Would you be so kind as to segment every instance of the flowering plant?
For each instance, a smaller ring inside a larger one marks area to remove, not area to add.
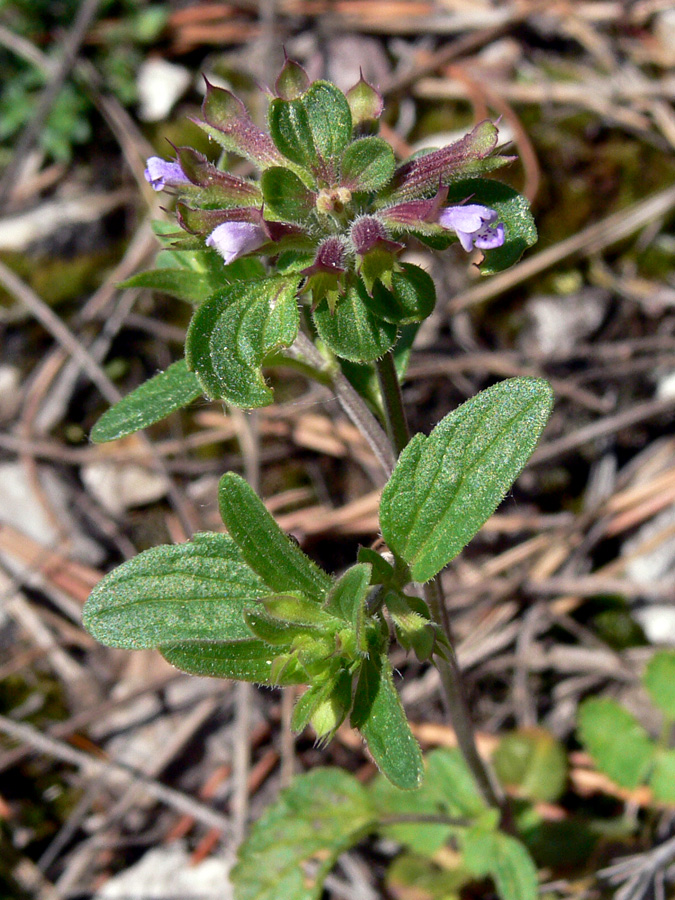
[[[533,451],[551,410],[551,390],[541,379],[517,378],[492,386],[444,418],[428,437],[420,434],[409,440],[399,381],[405,370],[405,340],[435,308],[434,282],[425,270],[403,258],[409,238],[441,251],[458,241],[464,251],[482,250],[481,270],[490,274],[512,263],[537,237],[527,203],[513,188],[483,177],[511,160],[496,153],[498,134],[495,124],[484,120],[458,142],[397,163],[391,146],[377,134],[383,99],[363,78],[345,94],[327,81],[311,82],[299,64],[287,60],[276,82],[268,113],[268,133],[258,128],[234,94],[208,84],[198,125],[226,152],[247,160],[261,173],[257,179],[230,174],[190,147],[176,147],[174,159],[149,158],[145,177],[153,188],[174,193],[180,233],[164,237],[167,266],[136,276],[129,284],[160,288],[196,305],[186,336],[185,357],[126,397],[99,420],[91,435],[95,441],[112,440],[155,422],[201,395],[250,410],[274,399],[262,368],[296,364],[307,375],[330,385],[381,461],[388,479],[381,496],[380,525],[389,553],[362,548],[354,565],[337,577],[321,569],[281,531],[251,487],[235,472],[223,475],[219,490],[220,511],[228,533],[197,534],[185,544],[152,548],[112,572],[95,588],[85,608],[85,626],[104,644],[132,649],[154,647],[184,671],[275,685],[309,685],[296,703],[291,726],[299,732],[310,723],[319,739],[327,742],[346,719],[361,732],[378,767],[397,790],[418,790],[424,775],[423,759],[398,697],[388,656],[391,639],[438,667],[462,753],[476,784],[482,833],[494,834],[505,807],[500,789],[478,754],[462,690],[438,573],[460,552],[498,505]]]

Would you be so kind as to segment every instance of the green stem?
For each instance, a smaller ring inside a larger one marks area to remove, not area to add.
[[[376,362],[376,370],[382,398],[387,434],[397,457],[410,440],[410,434],[406,415],[404,409],[400,384],[395,366],[394,357],[391,350]]]
[[[477,750],[473,725],[463,688],[462,678],[455,651],[451,627],[442,591],[440,576],[424,585],[425,598],[433,618],[442,628],[447,640],[447,646],[443,646],[436,652],[434,661],[440,673],[445,703],[450,718],[457,737],[459,747],[487,804],[505,812],[504,798],[496,782]],[[391,351],[375,363],[382,397],[387,432],[397,457],[409,441],[410,435],[393,355]]]

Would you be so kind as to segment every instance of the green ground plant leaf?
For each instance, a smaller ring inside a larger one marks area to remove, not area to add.
[[[326,300],[322,300],[313,313],[314,322],[320,337],[332,351],[342,358],[354,362],[370,362],[384,355],[395,344],[397,333],[396,325],[384,321],[373,314],[369,307],[369,299],[362,284],[359,282],[350,286],[346,293],[339,299],[334,312],[332,313]]]
[[[658,750],[654,760],[654,764],[649,779],[649,784],[656,800],[671,804],[675,803],[675,750]]]
[[[256,606],[259,598],[270,593],[263,581],[250,569],[233,540],[224,534],[202,533],[184,544],[159,546],[145,551],[123,564],[103,578],[92,592],[84,607],[83,622],[88,631],[103,645],[128,649],[161,648],[188,641],[236,641],[249,639],[251,634],[244,620],[244,611]]]
[[[646,732],[631,713],[613,700],[606,698],[588,698],[580,705],[578,715],[578,733],[580,741],[593,758],[598,768],[619,785],[629,789],[634,789],[644,782],[654,759],[656,748]]]
[[[141,385],[108,410],[97,422],[91,431],[90,438],[95,443],[102,443],[115,440],[138,431],[161,420],[175,411],[188,405],[203,394],[201,384],[195,375],[187,369],[186,360],[180,360]]]
[[[520,259],[524,251],[535,244],[538,236],[536,226],[527,199],[509,186],[497,181],[479,178],[473,178],[450,185],[447,204],[462,203],[470,196],[470,202],[484,205],[497,211],[500,220],[505,226],[505,242],[501,247],[487,251],[485,259],[480,266],[481,275],[494,274],[508,268]]]
[[[317,601],[322,601],[333,584],[331,577],[311,560],[278,526],[257,495],[243,478],[231,472],[222,477],[219,484],[219,502],[221,515],[229,532],[239,547],[243,558],[273,592],[297,591]]]
[[[671,721],[675,720],[675,651],[669,650],[655,652],[647,665],[643,678],[643,683],[652,701],[666,716]]]
[[[363,644],[364,636],[365,606],[372,570],[370,565],[366,563],[360,563],[353,566],[345,572],[330,590],[324,607],[327,611],[349,623],[353,628],[358,646],[365,651],[367,647]]]
[[[197,375],[206,395],[213,399],[220,398],[240,408],[255,408],[272,403],[273,393],[265,382],[261,368],[267,355],[279,348],[289,346],[296,339],[299,323],[296,290],[300,281],[299,277],[272,277],[257,281],[232,283],[211,297],[195,312],[188,330],[186,342],[186,357],[188,368]]]
[[[391,146],[381,138],[372,136],[357,140],[347,146],[343,155],[341,163],[341,184],[353,191],[371,191],[379,189],[388,183],[395,171],[395,158]]]
[[[432,578],[461,551],[495,510],[524,467],[538,441],[550,414],[553,399],[550,386],[543,379],[515,378],[497,384],[473,397],[443,419],[428,437],[417,434],[402,453],[393,474],[383,491],[380,507],[380,521],[383,535],[390,548],[410,566],[413,580],[423,582]]]
[[[492,759],[495,770],[500,780],[504,785],[517,787],[519,796],[533,801],[554,802],[558,800],[565,790],[568,768],[567,757],[564,747],[546,729],[530,727],[511,732],[502,738]]]
[[[375,826],[375,813],[365,788],[351,775],[335,768],[327,769],[318,768],[297,778],[279,796],[254,825],[249,836],[239,850],[238,862],[231,874],[237,900],[320,900],[324,879],[334,865],[339,855],[355,844]]]
[[[247,639],[234,642],[179,642],[161,647],[160,651],[169,663],[190,674],[247,681],[263,684],[300,684],[306,682],[306,674],[292,661],[285,669],[280,683],[272,678],[272,665],[274,658],[271,648],[258,639]]]
[[[357,728],[366,740],[368,748],[381,772],[397,787],[403,790],[411,790],[420,786],[424,774],[422,755],[418,744],[413,735],[394,684],[391,666],[385,653],[379,657],[373,656],[364,661],[359,674],[352,713],[352,726]]]
[[[467,832],[462,840],[463,852],[463,861],[469,871],[479,878],[490,876],[493,880],[500,900],[536,900],[538,893],[538,880],[536,868],[528,852],[521,842],[499,831],[491,832],[475,829]]]
[[[383,776],[378,777],[370,788],[373,800],[381,818],[385,819],[393,815],[442,815],[470,821],[481,815],[485,810],[485,804],[476,787],[475,781],[458,749],[443,749],[432,750],[425,757],[425,774],[423,783],[416,790],[400,790]],[[446,843],[451,834],[457,831],[458,826],[438,823],[398,823],[385,826],[384,834],[418,854],[431,857]]]

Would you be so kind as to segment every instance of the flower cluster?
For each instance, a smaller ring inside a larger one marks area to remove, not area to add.
[[[411,235],[441,250],[457,239],[466,251],[495,249],[505,244],[505,228],[496,209],[477,203],[470,190],[458,203],[448,204],[448,190],[504,164],[509,158],[496,155],[497,129],[491,121],[483,121],[460,141],[397,165],[390,145],[377,135],[383,104],[381,95],[362,78],[346,95],[328,81],[311,82],[299,64],[287,59],[277,81],[269,110],[269,132],[257,128],[242,103],[232,93],[208,84],[200,119],[195,121],[223,150],[247,159],[261,172],[258,180],[242,178],[221,170],[193,148],[180,147],[173,161],[150,157],[144,177],[156,191],[169,189],[177,195],[177,219],[182,228],[218,252],[227,265],[246,255],[284,256],[286,266],[302,275],[298,292],[311,298],[313,309],[325,300],[331,313],[357,282],[366,287],[359,295],[367,304],[378,284],[391,291],[395,273],[401,273],[402,240]]]

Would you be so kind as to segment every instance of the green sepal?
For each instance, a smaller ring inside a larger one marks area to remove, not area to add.
[[[295,638],[306,635],[309,626],[285,622],[279,620],[268,615],[263,611],[248,609],[244,614],[245,621],[252,634],[266,644],[275,647],[290,647]]]
[[[299,312],[296,299],[299,277],[284,276],[231,284],[207,300],[195,313],[188,329],[186,341],[186,357],[188,368],[197,375],[205,394],[212,399],[220,398],[240,408],[255,408],[272,403],[273,393],[265,382],[261,368],[267,355],[279,348],[289,346],[296,338],[299,325]]]
[[[413,735],[394,684],[391,666],[386,654],[374,655],[363,662],[360,670],[351,717],[351,724],[360,731],[367,743],[369,751],[381,772],[397,787],[403,790],[411,790],[420,786],[424,774],[422,755],[418,744]]]
[[[306,683],[307,678],[306,674],[295,658],[288,658],[282,674],[275,673],[273,667],[277,660],[272,649],[262,641],[249,638],[238,642],[198,642],[182,643],[178,641],[160,648],[162,654],[169,663],[190,674],[206,677],[214,677],[238,680],[270,685],[289,685]]]
[[[363,547],[359,547],[357,558],[359,563],[368,563],[371,567],[371,584],[376,585],[389,583],[394,578],[394,568],[376,551],[371,548]]]
[[[344,151],[341,162],[341,186],[346,187],[353,192],[367,192],[377,190],[385,186],[393,175],[395,168],[395,158],[391,146],[380,137],[365,137],[349,144]]]
[[[433,311],[436,300],[435,284],[426,271],[415,265],[402,262],[398,271],[392,272],[390,289],[386,288],[380,281],[374,284],[372,294],[368,304],[372,312],[382,320],[401,326],[424,321]]]
[[[115,440],[138,431],[161,420],[175,411],[188,405],[203,393],[201,385],[195,375],[188,371],[185,360],[180,360],[141,385],[104,413],[94,426],[90,434],[91,440],[95,443],[102,443]]]
[[[395,625],[397,638],[402,647],[407,651],[413,650],[418,658],[422,662],[428,661],[431,657],[436,643],[437,627],[431,620],[430,613],[423,600],[421,607],[413,601],[419,599],[410,597],[398,591],[389,590],[386,595],[384,601]]]
[[[295,223],[303,223],[315,209],[316,201],[316,194],[308,188],[304,184],[291,170],[281,167],[272,167],[263,172],[261,179],[266,214],[270,212],[282,220]]]
[[[399,268],[398,255],[399,249],[402,249],[402,245],[397,245],[393,249],[387,246],[377,245],[362,256],[358,256],[358,273],[369,297],[373,292],[376,285],[379,281],[387,288],[391,289],[393,274]]]
[[[273,592],[282,593],[296,591],[318,601],[322,601],[332,585],[332,578],[314,563],[278,526],[257,495],[244,479],[230,471],[222,477],[219,484],[219,499],[220,513],[227,528],[248,564]]]
[[[545,380],[531,378],[515,378],[496,384],[469,400],[443,419],[428,436],[421,434],[414,436],[400,456],[395,469],[382,494],[380,509],[380,522],[384,538],[392,551],[410,566],[413,580],[423,582],[430,580],[463,549],[492,514],[522,470],[534,449],[549,417],[552,405],[552,390]]]
[[[301,96],[310,86],[311,82],[304,68],[292,59],[286,58],[281,71],[275,82],[275,89],[277,96],[284,100],[293,100]]]
[[[263,580],[250,568],[233,540],[224,534],[203,533],[182,544],[161,546],[149,549],[123,564],[104,577],[93,590],[83,609],[83,624],[101,644],[128,649],[165,648],[187,641],[236,641],[250,638],[250,633],[244,621],[244,611],[254,606],[259,598],[270,592]]]
[[[207,89],[202,108],[202,120],[194,119],[195,123],[210,137],[228,152],[232,152],[250,160],[261,170],[270,166],[283,164],[283,160],[269,136],[260,130],[253,122],[243,103],[231,92],[207,83]]]
[[[323,181],[331,181],[336,174],[332,170],[333,160],[338,160],[351,138],[352,126],[350,108],[344,95],[336,86],[324,81],[315,81],[302,96],[294,100],[275,99],[271,102],[268,115],[270,133],[277,148],[286,158],[310,172]]]
[[[319,335],[329,348],[340,357],[356,362],[369,362],[382,356],[395,344],[397,333],[396,325],[385,322],[371,312],[367,293],[362,283],[358,281],[350,286],[345,294],[341,295],[332,314],[325,299],[314,309],[313,318]]]
[[[316,602],[299,595],[286,592],[265,597],[261,601],[268,615],[283,622],[305,625],[313,627],[333,627],[337,625],[334,615],[330,614],[325,607],[318,606]]]
[[[366,600],[370,584],[371,572],[370,564],[359,563],[347,570],[333,586],[327,596],[323,609],[349,623],[354,633],[357,648],[364,653],[368,650],[364,629],[366,610]]]

